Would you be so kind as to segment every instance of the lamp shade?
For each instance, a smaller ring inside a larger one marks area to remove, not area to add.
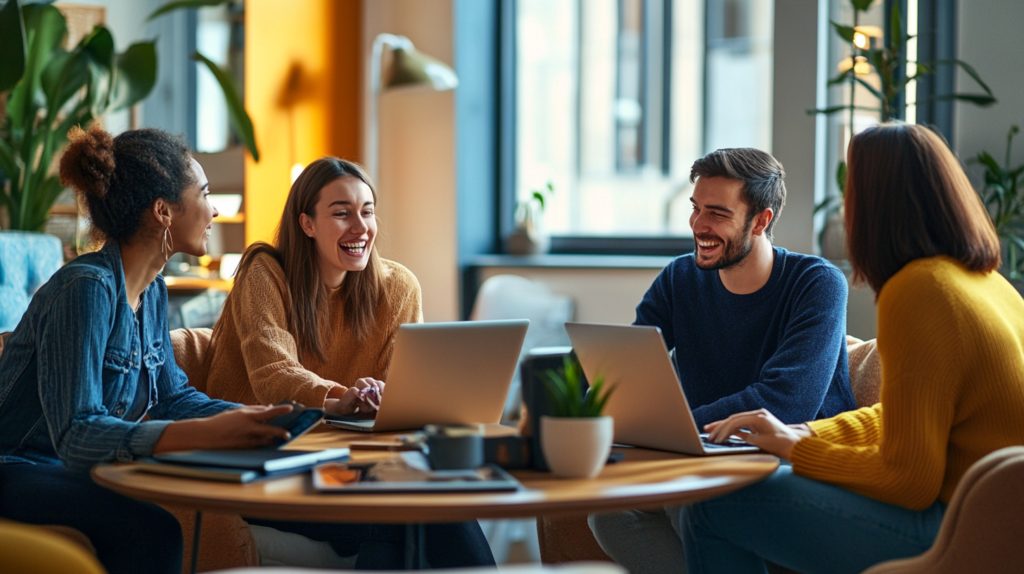
[[[389,75],[384,84],[384,89],[418,85],[429,85],[434,91],[444,91],[453,89],[458,86],[458,78],[454,71],[449,66],[438,60],[418,51],[410,45],[409,47],[396,47],[393,51],[393,59]]]

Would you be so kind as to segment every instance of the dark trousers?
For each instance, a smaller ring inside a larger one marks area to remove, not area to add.
[[[137,501],[95,484],[87,474],[73,474],[60,465],[16,463],[0,465],[0,517],[37,525],[60,525],[75,528],[84,534],[95,547],[98,560],[110,574],[136,574],[142,572],[180,574],[182,567],[182,535],[179,523],[171,514],[155,504]]]
[[[359,555],[355,567],[359,570],[402,570],[405,564],[406,525],[289,522],[244,518],[251,524],[265,526],[302,535],[314,540],[330,543],[333,549],[341,556]],[[480,527],[476,520],[458,523],[429,524],[425,526],[425,555],[427,563],[433,568],[452,568],[480,566],[495,566],[493,555]]]

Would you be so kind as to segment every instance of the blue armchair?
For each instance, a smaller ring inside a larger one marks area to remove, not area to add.
[[[0,232],[0,332],[13,331],[26,310],[35,291],[51,277],[63,265],[63,251],[60,239],[55,236],[37,233],[15,232]]]

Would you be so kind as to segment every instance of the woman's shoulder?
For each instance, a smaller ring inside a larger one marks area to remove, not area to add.
[[[279,260],[272,254],[266,250],[258,249],[250,255],[244,256],[235,274],[236,284],[265,284],[269,281],[286,285],[286,279],[284,270]]]
[[[382,281],[386,289],[391,293],[414,292],[418,293],[420,290],[420,285],[415,275],[406,267],[400,263],[382,258],[381,260],[383,269]]]

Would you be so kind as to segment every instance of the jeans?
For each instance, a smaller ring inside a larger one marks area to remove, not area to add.
[[[84,534],[95,548],[98,560],[109,574],[136,574],[141,573],[181,574],[183,541],[179,523],[172,515],[155,504],[137,501],[95,484],[88,474],[72,473],[60,465],[16,463],[0,465],[0,517],[35,525],[60,525],[75,528]]]
[[[933,545],[947,506],[939,501],[923,511],[915,511],[866,497],[837,486],[795,475],[791,466],[784,465],[765,480],[724,496],[686,507],[676,507],[680,522],[687,568],[691,574],[716,573],[766,573],[765,559],[804,574],[829,573],[856,573],[883,561],[920,555]]]
[[[403,570],[405,563],[405,525],[377,524],[318,523],[264,520],[245,518],[248,523],[302,535],[313,540],[329,543],[341,557],[358,554],[355,566],[356,570]],[[425,554],[427,562],[432,568],[451,568],[495,566],[495,561],[477,520],[458,523],[427,524],[425,528]]]
[[[647,510],[633,510],[604,514],[596,514],[588,516],[588,522],[601,548],[616,562],[635,574],[682,574],[686,573],[679,523],[678,506],[675,512],[669,513],[664,508]]]

